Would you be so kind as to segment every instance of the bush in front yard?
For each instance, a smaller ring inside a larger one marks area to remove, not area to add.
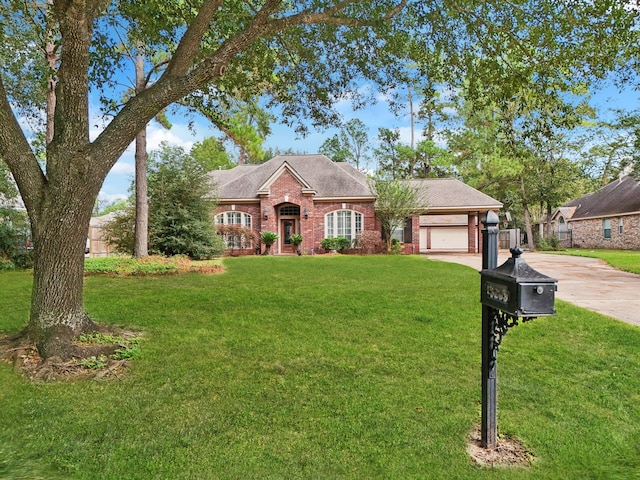
[[[333,251],[343,252],[351,247],[351,242],[349,239],[342,237],[338,237],[336,238],[326,238],[321,241],[321,246],[326,252]]]

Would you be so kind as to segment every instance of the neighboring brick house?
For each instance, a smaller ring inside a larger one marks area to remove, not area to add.
[[[343,237],[354,239],[363,231],[380,231],[380,226],[375,216],[375,196],[369,187],[367,176],[347,163],[332,161],[324,155],[280,155],[260,165],[241,165],[229,170],[220,170],[209,173],[213,190],[219,201],[215,216],[215,224],[236,224],[251,228],[256,236],[262,231],[276,232],[281,237],[271,250],[275,254],[294,253],[289,237],[293,234],[303,235],[302,253],[319,252],[322,239],[329,237]],[[425,179],[410,181],[420,190],[422,205],[427,205],[423,215],[408,219],[403,229],[398,229],[398,235],[409,253],[426,252],[430,250],[457,250],[475,253],[479,251],[481,225],[479,220],[483,212],[501,209],[501,203],[455,179]],[[251,246],[235,244],[236,253],[253,253]]]
[[[555,211],[553,219],[560,233],[561,228],[568,233],[567,237],[571,239],[571,246],[578,248],[620,249],[640,250],[640,183],[631,176],[624,176],[603,187],[597,192],[583,196],[564,205]]]

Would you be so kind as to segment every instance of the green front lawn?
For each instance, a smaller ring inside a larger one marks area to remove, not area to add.
[[[638,274],[640,274],[640,251],[626,250],[603,250],[577,249],[568,249],[561,252],[553,252],[558,253],[601,259],[613,267],[620,270]]]
[[[487,470],[473,466],[466,452],[467,435],[480,422],[480,333],[479,274],[470,268],[415,256],[234,257],[224,261],[228,273],[213,275],[194,274],[148,277],[86,277],[86,308],[95,319],[145,331],[142,356],[120,380],[33,384],[16,375],[8,363],[0,366],[0,478],[61,479],[533,479],[637,478],[640,466],[640,329],[558,302],[558,315],[515,327],[504,339],[499,355],[499,432],[519,437],[538,459],[532,467],[513,470]],[[1,273],[0,332],[17,332],[28,316],[30,279],[28,273]]]

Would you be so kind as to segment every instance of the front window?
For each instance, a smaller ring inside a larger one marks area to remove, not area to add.
[[[228,211],[219,214],[215,216],[215,225],[239,225],[250,228],[252,227],[252,216],[246,213],[242,212],[232,211]]]
[[[404,227],[403,223],[398,225],[397,224],[391,236],[391,239],[394,240],[394,239],[402,243],[404,242]]]
[[[618,225],[618,232],[621,236],[623,233],[623,219],[621,218],[619,218]]]
[[[252,222],[252,215],[243,212],[229,211],[215,215],[215,220],[216,230],[223,238],[227,247],[231,249],[242,249],[253,248],[253,235],[251,230]]]
[[[559,240],[565,240],[567,236],[567,225],[563,217],[561,215],[558,220],[558,234]]]
[[[340,237],[352,240],[362,231],[362,214],[351,210],[340,210],[326,214],[325,219],[325,238],[336,238]]]
[[[603,234],[605,239],[610,239],[611,237],[611,220],[609,219],[604,219],[603,222]]]

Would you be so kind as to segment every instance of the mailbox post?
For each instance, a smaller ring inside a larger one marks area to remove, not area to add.
[[[482,409],[481,442],[484,448],[494,449],[497,443],[497,353],[503,337],[511,327],[518,325],[519,318],[524,322],[540,316],[555,315],[554,304],[558,281],[533,269],[521,258],[522,250],[517,247],[511,249],[512,256],[501,266],[497,267],[498,248],[497,244],[498,230],[498,217],[494,212],[490,211],[481,219],[485,227],[482,231],[483,239],[483,262],[481,274],[482,330]]]

